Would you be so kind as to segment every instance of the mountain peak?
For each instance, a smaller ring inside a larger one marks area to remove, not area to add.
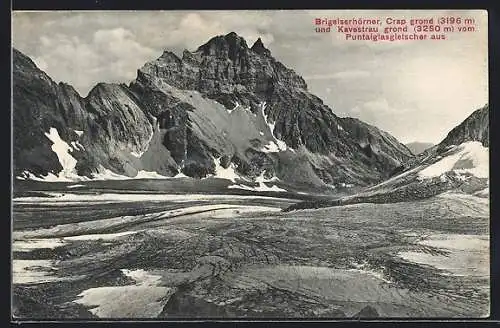
[[[256,41],[251,48],[251,50],[261,55],[269,55],[271,54],[270,50],[265,47],[260,37]]]
[[[160,58],[164,60],[170,61],[174,61],[179,62],[181,61],[181,57],[180,59],[174,52],[166,50],[165,49]]]
[[[38,68],[31,58],[26,55],[17,49],[13,47],[12,50],[12,59],[14,63],[18,63],[27,67],[34,68]]]
[[[234,38],[232,39],[239,38],[243,38],[241,37],[235,32],[231,32],[227,34],[226,33],[225,38]]]
[[[240,36],[234,32],[231,32],[225,35],[219,35],[212,38],[209,41],[198,48],[196,52],[201,51],[206,54],[213,52],[213,50],[218,49],[228,48],[244,50],[249,48],[244,38]]]
[[[248,49],[248,46],[245,39],[234,32],[231,32],[224,36],[224,37],[226,41],[229,45],[231,47],[237,47],[241,48]]]

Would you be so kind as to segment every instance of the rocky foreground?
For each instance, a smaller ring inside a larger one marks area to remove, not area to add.
[[[446,317],[484,317],[489,315],[489,212],[487,199],[456,193],[446,193],[420,201],[389,204],[359,204],[285,213],[281,211],[298,200],[253,196],[191,194],[189,200],[184,195],[103,193],[50,192],[44,193],[53,197],[25,196],[14,199],[14,213],[17,218],[30,217],[38,220],[18,220],[13,234],[14,272],[13,304],[15,317],[21,319],[92,318],[267,318]]]

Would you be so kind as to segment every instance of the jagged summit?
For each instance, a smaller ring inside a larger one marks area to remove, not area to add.
[[[260,37],[256,41],[251,48],[251,50],[261,55],[269,55],[270,57],[271,53],[270,50],[265,47]]]
[[[160,57],[160,59],[166,60],[167,61],[171,61],[180,62],[181,60],[174,52],[166,50],[164,50],[164,51]]]
[[[157,78],[177,88],[185,90],[196,90],[209,97],[223,104],[227,109],[231,110],[236,102],[246,106],[251,106],[253,112],[258,111],[259,104],[274,94],[281,93],[277,90],[286,88],[307,90],[307,84],[296,72],[288,68],[272,57],[270,51],[264,47],[261,38],[253,46],[253,50],[249,49],[244,38],[232,32],[225,35],[215,36],[192,52],[184,49],[181,59],[170,51],[165,51],[161,57],[144,65],[138,72],[137,81],[141,83]]]
[[[247,47],[248,47],[244,38],[240,36],[236,33],[235,32],[231,32],[227,34],[223,37],[228,41],[226,42],[230,43],[245,45]]]
[[[229,34],[216,36],[212,38],[207,42],[199,47],[195,52],[200,52],[206,55],[213,55],[216,49],[223,49],[232,50],[232,52],[239,51],[244,51],[249,49],[246,40],[241,36],[234,32],[230,32]],[[270,50],[265,47],[263,43],[261,38],[259,37],[256,42],[252,45],[251,50],[260,55],[266,55],[270,56],[271,54]]]
[[[228,56],[233,59],[240,53],[248,50],[248,46],[244,38],[238,35],[234,32],[231,32],[225,35],[220,35],[212,38],[206,43],[200,46],[195,52],[200,52],[205,55],[209,55]]]

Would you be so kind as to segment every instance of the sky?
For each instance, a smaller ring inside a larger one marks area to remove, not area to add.
[[[147,62],[156,59],[166,50],[181,54],[184,49],[193,51],[214,36],[235,32],[245,38],[250,47],[259,36],[275,58],[304,77],[310,91],[321,98],[340,117],[355,117],[389,132],[404,143],[415,141],[437,143],[443,139],[450,130],[474,111],[488,102],[488,85],[487,12],[480,10],[459,11],[403,10],[334,10],[308,11],[265,10],[255,11],[88,11],[14,12],[12,20],[12,42],[14,47],[27,55],[56,82],[62,81],[73,85],[83,97],[98,82],[128,83],[135,79],[137,70]],[[436,19],[443,17],[474,18],[474,32],[448,32],[445,40],[377,42],[358,40],[348,40],[332,26],[332,32],[316,33],[314,23],[315,18],[337,19],[362,18],[381,19],[384,28],[387,18],[406,20],[432,18]]]

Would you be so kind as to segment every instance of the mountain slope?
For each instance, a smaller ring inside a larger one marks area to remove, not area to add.
[[[474,112],[459,125],[452,130],[442,142],[424,152],[401,167],[401,171],[385,181],[368,188],[357,194],[330,201],[305,202],[291,206],[288,210],[315,207],[324,207],[364,202],[387,203],[423,199],[448,191],[460,192],[480,197],[489,197],[489,148],[484,145],[489,145],[488,137],[489,125],[488,115],[490,106],[486,105]]]
[[[489,105],[485,106],[475,111],[460,124],[449,132],[447,136],[437,145],[420,154],[417,158],[410,161],[405,171],[380,184],[368,189],[368,193],[392,191],[411,190],[416,198],[432,193],[455,189],[470,193],[476,193],[487,196],[486,188],[489,184],[489,142],[488,138],[489,124]]]
[[[405,144],[405,145],[413,154],[418,155],[420,154],[426,150],[434,146],[435,145],[431,143],[421,142],[412,142]]]
[[[44,73],[38,69],[30,59],[14,49],[13,54],[13,83],[14,159],[14,171],[16,175],[33,176],[47,176],[56,180],[74,180],[81,176],[89,177],[104,167],[120,174],[136,175],[139,167],[131,153],[145,147],[153,129],[150,123],[154,118],[148,117],[139,107],[125,85],[99,84],[91,90],[86,98],[81,98],[71,86],[62,83],[56,84]]]
[[[489,147],[489,105],[487,104],[470,115],[466,120],[449,132],[446,138],[439,144],[438,149],[440,150],[451,145],[458,145],[464,142],[471,141],[478,141],[485,147]]]
[[[26,56],[14,49],[13,54],[13,124],[14,128],[13,149],[14,171],[16,175],[26,170],[38,175],[58,172],[63,169],[56,154],[51,148],[53,143],[44,134],[49,132],[50,127],[56,127],[61,137],[70,142],[77,141],[77,134],[67,127],[76,123],[72,119],[79,115],[82,121],[87,114],[82,108],[79,96],[71,88],[61,84],[57,84],[53,81],[43,72]]]
[[[305,80],[275,59],[259,38],[250,49],[245,40],[235,33],[213,38],[193,52],[185,50],[181,59],[167,50],[156,60],[147,63],[138,70],[136,79],[128,85],[98,83],[84,99],[68,84],[56,84],[27,57],[13,50],[14,108],[14,172],[22,178],[53,179],[79,179],[174,176],[181,173],[194,178],[229,175],[251,180],[263,176],[267,179],[274,177],[287,183],[314,187],[339,186],[348,184],[369,185],[387,178],[395,169],[412,157],[411,152],[390,135],[358,120],[338,117],[317,97],[309,93]],[[56,138],[59,148],[53,150]]]

